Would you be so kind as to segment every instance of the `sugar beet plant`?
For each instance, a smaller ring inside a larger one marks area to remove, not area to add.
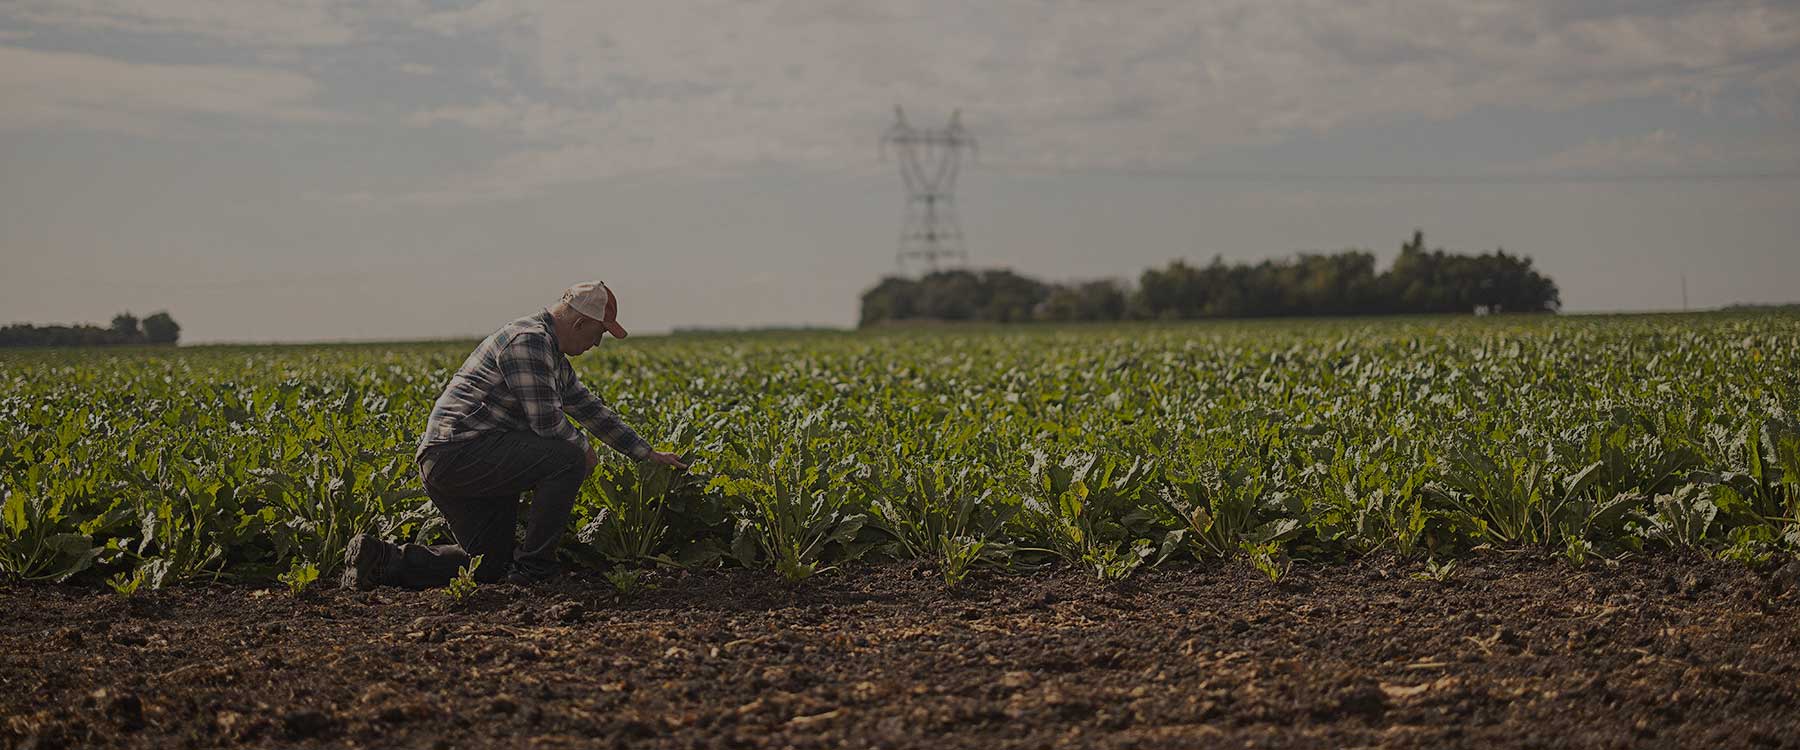
[[[648,566],[742,565],[798,581],[860,558],[931,561],[951,586],[976,570],[1015,571],[1062,564],[1114,579],[1152,565],[1224,558],[1279,578],[1289,567],[1385,553],[1449,568],[1460,552],[1481,545],[1548,550],[1578,561],[1642,549],[1753,560],[1800,547],[1800,316],[1778,313],[1622,317],[1511,317],[1033,327],[667,338],[607,347],[576,360],[586,379],[660,448],[688,455],[695,469],[685,475],[609,457],[584,488],[563,549],[577,566],[600,572]],[[448,537],[422,493],[410,455],[430,405],[468,344],[0,352],[0,574],[10,579],[158,587],[196,579],[273,582],[293,570],[334,578],[343,544],[357,532],[435,543]]]
[[[738,500],[739,518],[731,547],[739,562],[750,563],[759,558],[768,561],[783,578],[795,582],[832,568],[824,563],[829,557],[852,558],[865,548],[854,543],[866,520],[848,477],[855,467],[847,459],[833,455],[831,437],[847,430],[849,425],[828,422],[822,410],[751,429],[740,442],[729,445],[715,461],[721,475],[713,481],[713,487]],[[837,555],[827,555],[835,547]]]

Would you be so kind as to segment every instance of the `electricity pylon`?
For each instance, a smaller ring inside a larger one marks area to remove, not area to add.
[[[953,193],[961,152],[966,149],[973,155],[976,141],[961,128],[959,110],[952,114],[947,127],[939,129],[915,128],[908,124],[900,107],[895,106],[896,121],[881,138],[883,155],[890,144],[894,147],[908,194],[896,262],[903,272],[908,259],[921,259],[929,270],[937,271],[940,261],[966,262],[967,257],[954,204]]]

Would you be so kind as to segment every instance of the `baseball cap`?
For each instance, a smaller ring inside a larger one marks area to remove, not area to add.
[[[603,323],[609,332],[618,338],[628,337],[627,331],[616,321],[617,311],[616,300],[602,281],[586,281],[571,286],[563,294],[562,301],[581,314]]]

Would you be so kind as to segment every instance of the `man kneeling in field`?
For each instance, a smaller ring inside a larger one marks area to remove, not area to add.
[[[483,582],[534,583],[559,572],[555,553],[582,483],[600,460],[590,442],[564,415],[573,417],[612,449],[631,458],[686,469],[677,454],[656,452],[577,379],[567,357],[585,353],[609,333],[621,339],[629,335],[617,321],[617,300],[601,281],[570,286],[556,306],[510,323],[483,341],[462,365],[434,405],[416,455],[427,496],[446,519],[457,545],[396,545],[364,533],[346,547],[343,586],[366,590],[382,584],[418,588],[445,586],[475,554],[484,558],[474,577]],[[522,543],[515,546],[514,533],[521,492],[533,490]]]

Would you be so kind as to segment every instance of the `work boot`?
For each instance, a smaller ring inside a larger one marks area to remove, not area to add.
[[[393,552],[392,546],[370,534],[359,534],[349,542],[344,552],[344,569],[341,580],[341,587],[367,591],[386,581]]]
[[[501,578],[500,583],[529,587],[546,582],[556,577],[560,572],[560,568],[528,564],[522,565],[516,562],[508,566],[508,572]]]

